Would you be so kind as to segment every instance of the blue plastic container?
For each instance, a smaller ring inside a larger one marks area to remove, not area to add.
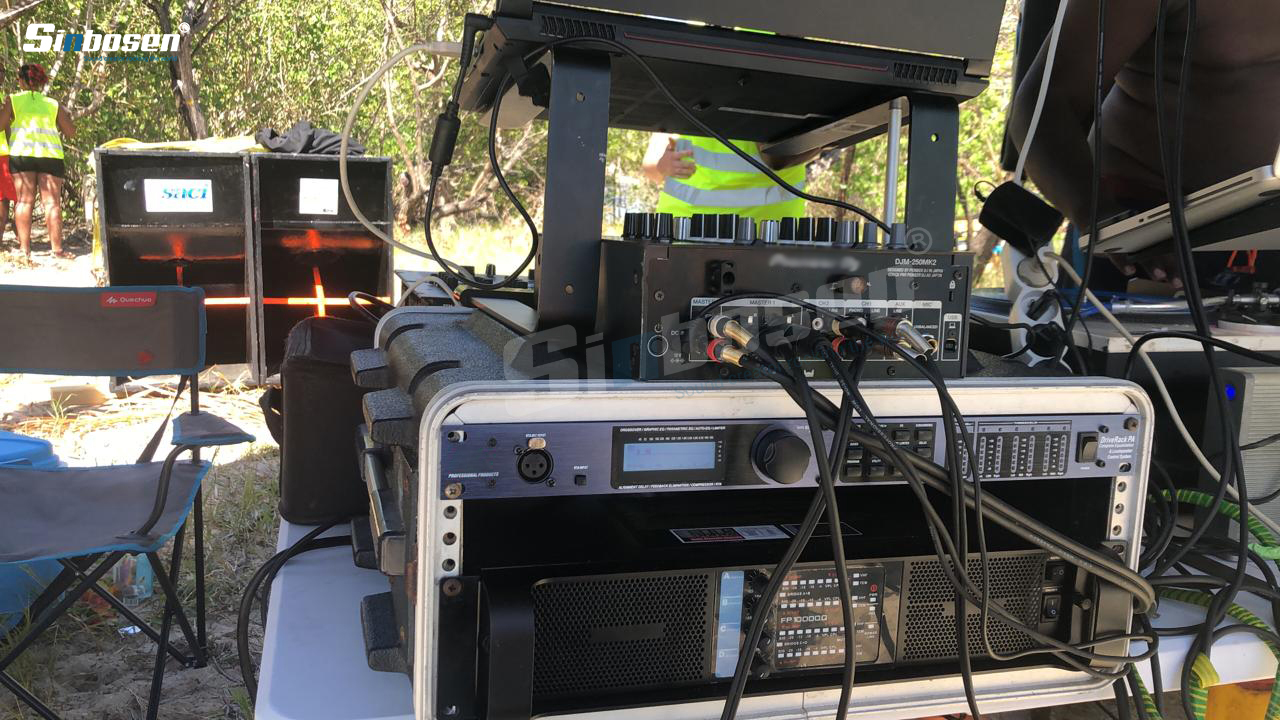
[[[50,560],[33,563],[0,565],[0,633],[6,632],[21,621],[31,600],[42,591],[61,569],[59,562]],[[52,469],[59,467],[59,461],[48,441],[0,430],[0,467],[18,467],[36,469]]]

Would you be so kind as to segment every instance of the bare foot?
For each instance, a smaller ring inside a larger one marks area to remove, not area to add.
[[[68,251],[62,250],[58,250],[51,253],[54,257],[62,259],[74,259],[76,256],[72,253]]]

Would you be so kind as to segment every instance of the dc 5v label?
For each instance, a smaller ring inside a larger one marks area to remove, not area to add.
[[[149,178],[143,180],[145,209],[149,213],[213,213],[212,183],[211,179],[191,179]]]

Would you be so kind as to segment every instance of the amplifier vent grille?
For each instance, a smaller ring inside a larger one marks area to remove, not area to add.
[[[705,573],[614,578],[577,578],[545,581],[533,587],[535,634],[533,692],[535,697],[561,697],[604,690],[627,689],[694,682],[707,678],[710,661],[706,656],[712,576]]]
[[[895,62],[893,66],[893,76],[897,79],[938,84],[957,85],[959,72],[955,69],[915,63]]]
[[[550,15],[542,15],[541,20],[541,31],[543,35],[558,38],[583,38],[595,38],[611,40],[615,39],[614,26],[604,23],[578,20]]]
[[[958,654],[958,643],[955,630],[955,608],[952,588],[938,560],[913,562],[908,569],[904,635],[901,660],[914,661],[956,658]],[[1039,620],[1045,560],[1044,554],[989,557],[988,569],[992,590],[992,603],[1000,605],[1033,627]],[[997,652],[1009,653],[1027,649],[1033,644],[1027,636],[994,619],[987,624],[992,646]],[[975,656],[985,655],[981,636],[981,619],[979,608],[970,603],[966,608],[970,655]],[[967,572],[976,587],[982,587],[981,565],[977,558],[969,558]]]

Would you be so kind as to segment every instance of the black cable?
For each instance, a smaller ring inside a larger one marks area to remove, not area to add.
[[[541,237],[527,210],[507,184],[496,155],[496,128],[501,102],[512,80],[510,72],[506,72],[497,86],[498,91],[491,108],[488,141],[490,167],[503,191],[530,228],[531,240],[529,253],[518,269],[498,283],[484,283],[461,272],[458,265],[443,258],[435,247],[430,228],[439,177],[452,156],[453,146],[456,142],[458,101],[471,59],[467,48],[471,46],[473,16],[468,14],[468,24],[464,29],[464,49],[448,106],[437,122],[437,130],[433,133],[431,174],[424,213],[424,234],[431,256],[450,275],[480,289],[498,289],[514,283],[537,255]],[[706,124],[679,101],[648,63],[637,53],[623,43],[603,38],[567,37],[547,42],[525,55],[525,61],[557,47],[571,45],[602,45],[613,49],[628,57],[636,63],[674,110],[703,134],[718,141],[790,194],[811,202],[833,206],[854,213],[875,224],[888,234],[892,234],[892,229],[887,223],[865,209],[841,200],[813,195],[788,183],[765,163],[738,147]],[[445,151],[437,152],[437,136],[441,131],[453,134]],[[482,16],[475,16],[476,23],[492,22]],[[478,23],[475,29],[488,29]]]
[[[242,596],[237,619],[237,639],[238,661],[250,703],[256,703],[257,679],[249,645],[249,627],[252,615],[253,603],[258,594],[258,588],[264,584],[269,588],[279,570],[292,558],[301,553],[329,547],[337,547],[351,543],[350,535],[322,538],[318,536],[339,524],[335,522],[316,527],[288,548],[277,553],[260,567],[248,583]]]
[[[1141,611],[1149,610],[1155,606],[1155,593],[1142,577],[1117,562],[1115,556],[1085,547],[994,497],[988,500],[982,514],[1024,540],[1061,557],[1066,561],[1117,586],[1134,597]],[[898,456],[896,446],[873,435],[851,429],[850,438],[858,441],[869,451],[886,458],[895,457],[894,463],[907,477],[910,485],[917,470],[924,484],[948,496],[952,491],[947,470],[913,453]],[[748,355],[744,357],[742,367],[756,371],[780,384],[799,403],[794,385],[789,379]],[[888,339],[860,326],[858,332],[889,348],[915,367],[928,379],[937,382],[917,359]],[[814,396],[819,414],[828,425],[834,423],[834,406],[821,394]],[[1070,651],[1070,646],[1026,628],[1020,630],[1058,649]],[[1128,662],[1127,658],[1087,653],[1086,658],[1106,662]],[[946,527],[934,512],[931,517],[926,509],[926,515],[935,527]],[[965,487],[966,503],[973,507],[973,488]],[[950,398],[943,384],[939,383],[944,403]],[[976,593],[970,599],[979,603]],[[943,541],[950,541],[944,534]]]
[[[1117,563],[1114,557],[1092,549],[1084,547],[994,497],[989,502],[992,509],[991,518],[1021,537],[1049,551],[1059,555],[1072,564],[1110,581],[1140,600],[1139,612],[1154,608],[1155,597],[1141,577],[1126,567]],[[894,342],[866,328],[850,324],[858,333],[885,347],[916,369],[939,390],[941,400],[959,414],[958,410],[942,382],[930,374],[921,362]],[[905,456],[906,461],[924,472],[921,477],[934,489],[949,494],[950,488],[942,481],[949,480],[946,470],[913,453]],[[850,435],[874,450],[878,442],[871,437],[855,430]],[[966,488],[966,494],[973,494],[973,488]],[[965,449],[971,453],[973,448],[970,443]],[[968,431],[961,428],[963,435]]]
[[[1255,635],[1264,641],[1270,643],[1273,648],[1280,649],[1280,637],[1274,632],[1267,629],[1245,624],[1237,624],[1235,625],[1229,625],[1218,628],[1212,632],[1212,640],[1216,641],[1222,637],[1230,634],[1241,633],[1247,633]]]
[[[1148,342],[1159,338],[1178,338],[1192,340],[1219,348],[1240,356],[1269,365],[1280,365],[1280,359],[1272,355],[1255,351],[1233,343],[1218,339],[1206,334],[1180,331],[1165,330],[1149,332],[1143,335],[1133,344],[1126,358],[1124,377],[1129,378],[1140,348]]]
[[[920,501],[942,570],[953,587],[966,593],[971,601],[987,605],[987,598],[984,591],[976,589],[965,575],[966,563],[946,532],[946,527],[928,499],[923,486],[916,474],[915,462],[922,461],[922,467],[943,470],[913,453],[903,453],[888,437],[857,388],[853,386],[847,393],[852,395],[856,410],[874,434],[852,433],[866,449],[882,457],[901,472]],[[1039,653],[1054,653],[1061,660],[1078,670],[1100,677],[1113,678],[1115,674],[1095,670],[1058,653],[1068,652],[1090,660],[1114,663],[1125,663],[1146,658],[1151,651],[1137,657],[1122,657],[1089,652],[1082,648],[1122,639],[1151,641],[1149,635],[1131,635],[1110,637],[1072,646],[1040,633],[1024,624],[1001,606],[994,605],[998,621],[1049,647],[1034,648],[1007,656],[995,655],[1001,659],[1016,659]],[[921,373],[937,383],[944,407],[950,404],[954,410],[954,401],[946,390],[944,384],[922,367]],[[936,490],[946,494],[954,491],[954,487],[939,480],[928,483]],[[1021,536],[1045,548],[1037,534],[1022,532]],[[1057,534],[1045,526],[1041,526],[1039,533],[1050,535]],[[965,448],[972,454],[972,443],[965,434]],[[977,467],[970,453],[971,467]],[[1114,562],[1109,558],[1104,558],[1104,563]],[[964,431],[963,423],[958,426]],[[881,336],[882,341],[889,342]]]
[[[780,561],[775,567],[769,582],[757,603],[757,608],[764,609],[754,615],[748,629],[722,713],[722,720],[731,720],[736,716],[737,708],[744,693],[754,651],[759,642],[769,611],[783,582],[809,541],[826,508],[826,495],[821,489],[814,493],[813,499],[804,519]],[[843,459],[843,453],[836,450],[847,445],[847,438],[853,407],[844,402],[836,426],[836,442],[833,446],[830,462],[833,466]],[[821,465],[821,457],[816,461]]]
[[[823,428],[812,399],[813,394],[797,356],[788,346],[782,346],[785,352],[784,359],[799,386],[802,404],[818,464],[820,485],[826,500],[826,511],[832,552],[840,598],[843,621],[845,626],[845,651],[844,674],[836,720],[846,720],[852,687],[856,657],[856,630],[852,594],[843,542],[843,531],[835,489],[835,479],[830,465],[820,462],[825,454],[825,443],[822,433]],[[832,448],[832,457],[838,461],[843,456],[845,448],[837,445]]]
[[[1096,41],[1096,58],[1092,138],[1093,164],[1091,182],[1090,222],[1091,226],[1090,241],[1085,250],[1085,262],[1077,294],[1064,325],[1066,342],[1073,344],[1073,328],[1079,320],[1091,275],[1095,249],[1100,239],[1100,194],[1101,186],[1103,133],[1102,126],[1102,110],[1103,98],[1106,0],[1098,0],[1098,17]]]
[[[1126,688],[1125,679],[1121,678],[1116,680],[1112,685],[1116,704],[1117,715],[1120,720],[1132,720],[1132,715],[1130,711],[1128,694]]]
[[[1160,148],[1174,237],[1188,305],[1198,334],[1202,335],[1202,346],[1211,379],[1211,386],[1222,418],[1230,417],[1212,343],[1207,341],[1211,335],[1208,318],[1200,291],[1185,214],[1185,199],[1182,189],[1182,151],[1186,99],[1192,55],[1196,8],[1195,0],[1186,0],[1187,16],[1172,136],[1167,132],[1164,100],[1165,38],[1168,13],[1168,0],[1160,0],[1157,17],[1154,82],[1156,99],[1157,140]],[[1183,687],[1189,687],[1192,659],[1201,653],[1208,653],[1213,643],[1212,628],[1221,622],[1243,583],[1247,571],[1249,503],[1238,439],[1229,422],[1221,426],[1222,445],[1226,452],[1214,505],[1220,503],[1234,477],[1239,503],[1239,552],[1235,578],[1227,588],[1214,596],[1207,611],[1204,627],[1192,641],[1182,672]],[[1211,513],[1192,533],[1178,551],[1158,564],[1158,573],[1182,556],[1204,535],[1214,518]],[[1191,712],[1190,698],[1183,692],[1183,709]]]
[[[1162,718],[1165,711],[1163,699],[1163,680],[1158,649],[1159,637],[1154,631],[1149,616],[1145,613],[1136,613],[1135,616],[1142,631],[1153,636],[1158,651],[1150,657],[1150,672],[1152,680],[1151,696],[1158,712]]]

